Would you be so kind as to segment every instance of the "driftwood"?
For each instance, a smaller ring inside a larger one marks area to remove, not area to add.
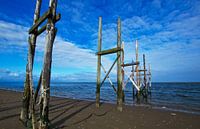
[[[51,71],[52,55],[53,45],[57,30],[55,27],[56,9],[57,4],[57,0],[50,0],[49,8],[51,8],[52,12],[52,17],[48,19],[48,21],[46,29],[47,33],[46,38],[46,43],[44,59],[43,69],[42,76],[42,80],[41,82],[42,86],[41,95],[42,99],[41,104],[41,108],[40,125],[39,129],[48,129],[49,127],[49,118],[48,120],[49,109],[50,91],[50,83]]]
[[[96,107],[99,107],[100,105],[100,89],[101,83],[100,79],[101,75],[101,55],[98,54],[97,57],[98,55],[97,60],[97,79],[96,94]],[[99,21],[98,36],[98,52],[101,52],[102,40],[102,17],[99,17]]]
[[[23,102],[22,107],[20,115],[20,119],[25,125],[28,119],[28,115],[29,111],[30,101],[32,94],[32,81],[31,83],[32,79],[32,70],[34,58],[35,50],[36,38],[38,37],[34,34],[31,34],[29,37],[29,45],[28,58],[28,62],[26,66],[26,78],[24,86],[24,90],[22,104]],[[33,23],[34,25],[39,18],[40,13],[41,3],[42,0],[37,0],[36,5],[36,7],[34,15],[34,21]]]
[[[117,56],[120,56],[120,58],[118,58],[117,63],[117,85],[118,83],[117,90],[117,109],[120,111],[122,111],[122,107],[123,99],[122,100],[123,96],[122,83],[122,74],[121,69],[122,71],[121,64],[122,64],[121,61],[121,51],[118,51],[117,54]],[[117,27],[117,47],[120,48],[121,48],[121,23],[120,18],[118,18]]]
[[[60,20],[61,15],[60,14],[56,15],[56,12],[57,0],[50,0],[49,4],[49,8],[47,12],[42,15],[44,16],[40,17],[39,18],[40,13],[41,3],[42,0],[37,0],[36,5],[36,9],[35,9],[33,26],[30,28],[29,33],[29,38],[28,43],[29,41],[28,62],[26,68],[26,78],[24,86],[23,103],[23,104],[20,116],[20,120],[25,124],[27,124],[28,120],[31,120],[32,126],[33,129],[34,129],[38,128],[36,125],[35,107],[36,102],[39,90],[41,91],[40,96],[40,121],[39,128],[45,129],[49,128],[49,121],[48,116],[49,110],[50,88],[51,67],[53,43],[56,35],[57,30],[55,27],[55,23]],[[41,33],[45,31],[45,28],[47,32],[46,39],[46,45],[44,59],[43,69],[40,76],[37,88],[36,89],[35,93],[34,94],[33,83],[33,77],[32,73],[33,67],[34,58],[36,42],[37,36],[41,34]],[[42,27],[38,30],[38,27],[47,19],[48,19],[47,23]]]

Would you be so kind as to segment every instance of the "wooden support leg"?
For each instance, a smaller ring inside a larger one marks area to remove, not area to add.
[[[117,86],[118,84],[117,91],[117,109],[120,111],[122,111],[122,105],[123,101],[122,96],[123,98],[122,82],[122,77],[121,66],[121,51],[118,51],[117,54],[117,56],[120,56],[120,57],[117,62]],[[121,47],[121,23],[120,18],[118,18],[117,29],[117,47]]]
[[[46,41],[46,45],[44,58],[44,62],[42,76],[42,87],[41,94],[43,97],[43,103],[40,105],[44,106],[42,108],[42,112],[40,120],[40,129],[48,129],[49,127],[49,110],[50,92],[50,85],[51,71],[52,55],[53,45],[57,31],[57,30],[55,27],[55,20],[56,12],[57,0],[50,0],[50,6],[48,7],[52,8],[52,17],[48,19],[48,23],[46,28],[47,30]]]
[[[29,65],[34,65],[29,63],[31,62],[28,62],[26,68],[26,78],[24,86],[24,90],[22,103],[22,107],[20,115],[20,120],[25,124],[26,124],[28,117],[30,101],[30,87],[29,83],[30,85],[29,74]],[[32,61],[33,63],[34,59],[35,48],[36,40],[37,37],[34,33],[29,39],[29,45],[32,45],[29,48],[29,54],[28,52],[29,57]],[[34,20],[33,24],[34,23],[39,19],[41,4],[42,0],[37,0],[36,5],[34,16]]]
[[[96,94],[96,107],[99,107],[100,105],[100,91],[101,83],[100,79],[101,73],[101,55],[98,55],[97,64],[97,79]],[[98,52],[102,51],[101,50],[102,38],[102,19],[103,18],[99,17],[99,22],[98,37]]]
[[[145,54],[143,54],[143,60],[144,74],[144,88],[145,86],[144,93],[147,98],[148,92],[147,82],[146,75],[146,67],[145,58]]]

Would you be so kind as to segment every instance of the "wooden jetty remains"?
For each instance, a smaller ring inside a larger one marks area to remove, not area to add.
[[[97,57],[97,75],[96,94],[96,107],[100,107],[100,89],[101,87],[104,83],[107,78],[113,89],[117,95],[117,109],[122,112],[122,105],[124,101],[125,98],[124,89],[130,79],[131,82],[133,87],[133,99],[135,95],[138,96],[143,95],[143,97],[147,97],[150,84],[151,80],[151,72],[149,71],[148,75],[147,73],[145,56],[143,53],[143,69],[140,68],[139,56],[138,51],[138,42],[136,39],[136,48],[135,53],[136,51],[136,57],[135,62],[133,61],[130,63],[124,63],[124,55],[125,57],[124,50],[124,43],[125,42],[121,43],[121,23],[120,18],[118,18],[117,27],[117,47],[115,48],[110,49],[106,50],[102,50],[102,17],[99,17],[98,37],[98,52],[96,53]],[[115,54],[113,53],[117,53],[116,56],[117,56],[113,63],[108,71],[106,71],[101,61],[101,56],[111,54]],[[109,76],[110,73],[116,62],[117,62],[117,90],[115,87]],[[131,73],[132,74],[128,75],[125,70],[125,67],[130,67],[132,68]],[[105,74],[106,74],[102,81],[101,80],[101,67]],[[124,82],[125,74],[129,78],[125,81]],[[135,88],[137,90],[136,95],[134,91]]]
[[[121,50],[122,52],[121,45],[121,23],[120,18],[118,18],[117,25],[117,47],[115,48],[110,49],[106,50],[101,50],[102,46],[102,17],[99,17],[99,21],[98,38],[98,52],[96,53],[97,55],[97,78],[96,95],[96,107],[99,107],[100,105],[100,89],[107,77],[109,81],[114,90],[117,94],[117,109],[120,111],[122,111],[123,95],[122,84],[122,80],[121,63]],[[101,56],[110,54],[114,54],[112,53],[116,53],[116,57],[117,56],[115,60],[110,68],[107,73],[106,72],[101,62]],[[109,75],[116,62],[117,62],[117,91],[116,89],[111,81],[109,77]],[[101,83],[101,67],[103,68],[106,75]]]
[[[28,60],[26,68],[26,78],[24,86],[24,90],[22,104],[23,102],[22,107],[20,115],[20,119],[27,127],[27,123],[31,123],[33,129],[37,129],[37,121],[38,123],[35,113],[35,109],[36,101],[39,90],[40,90],[40,98],[39,103],[40,107],[39,126],[40,129],[48,129],[49,127],[49,117],[48,119],[49,111],[50,87],[51,68],[52,58],[52,54],[53,44],[56,36],[57,30],[55,26],[56,22],[60,20],[61,16],[60,14],[56,14],[57,2],[57,0],[49,0],[49,8],[41,17],[40,14],[42,0],[37,0],[36,2],[36,6],[34,16],[34,20],[33,25],[29,30],[29,37],[28,44],[29,42]],[[34,91],[33,87],[33,75],[32,73],[34,60],[36,41],[38,36],[44,32],[46,29],[46,45],[45,49],[43,66],[38,83],[36,90],[37,91]],[[42,24],[44,25],[40,28],[38,27]],[[44,24],[43,23],[45,22],[46,20],[46,24]]]

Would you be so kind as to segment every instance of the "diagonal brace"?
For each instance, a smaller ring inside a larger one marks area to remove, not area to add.
[[[102,82],[100,87],[101,87],[110,73],[115,64],[120,56],[118,56],[115,60],[110,68],[107,73]]]
[[[140,89],[136,84],[134,81],[135,80],[131,80],[133,79],[129,76],[128,76],[123,67],[122,68],[125,74],[130,80],[137,90],[140,91]]]
[[[117,92],[117,91],[109,76],[107,76],[108,79],[111,85],[115,92],[116,94]],[[104,71],[104,73],[107,73],[105,69],[101,63],[101,66]]]

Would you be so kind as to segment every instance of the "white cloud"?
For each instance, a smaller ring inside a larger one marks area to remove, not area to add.
[[[89,82],[89,78],[93,78],[94,77],[89,74],[95,72],[96,72],[96,64],[97,60],[96,57],[95,52],[90,49],[87,49],[81,48],[74,43],[64,40],[61,36],[57,36],[54,43],[53,52],[53,59],[52,65],[53,63],[53,69],[52,76],[58,76],[58,75],[70,80],[67,81],[74,80],[76,77],[77,81],[80,74],[86,73],[88,74],[84,76],[88,78]],[[3,21],[0,21],[0,52],[4,53],[11,53],[14,51],[15,53],[19,53],[24,59],[24,64],[26,64],[27,48],[28,50],[27,39],[28,37],[27,32],[28,28],[26,27]],[[36,46],[35,65],[33,66],[42,66],[44,49],[45,45],[45,35],[43,34],[43,35],[38,37]],[[109,65],[111,65],[111,61],[106,58],[101,59],[103,60],[106,65],[106,69],[108,69]],[[15,73],[11,73],[8,75],[12,76],[16,76],[19,74]],[[33,72],[37,75],[39,75],[39,73],[38,73]],[[66,76],[71,76],[68,78],[66,78]],[[36,72],[40,71],[36,69]],[[62,70],[58,70],[56,69],[64,69]],[[62,74],[64,73],[65,75]],[[87,80],[86,78],[84,79]]]

